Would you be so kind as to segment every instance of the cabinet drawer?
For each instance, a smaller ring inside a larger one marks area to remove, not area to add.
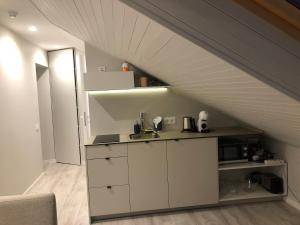
[[[123,186],[113,186],[110,188],[105,187],[101,188],[93,188],[89,189],[89,196],[90,212],[91,216],[97,216],[113,214],[125,213],[130,212],[129,195],[129,188],[128,184]]]
[[[87,161],[88,171],[88,181],[89,187],[100,187],[110,185],[121,185],[128,184],[128,168],[127,157],[120,157],[118,158],[97,159],[89,160]]]
[[[87,159],[103,158],[110,157],[116,157],[127,156],[127,144],[109,144],[111,145],[106,145],[88,146],[86,149],[86,155]]]

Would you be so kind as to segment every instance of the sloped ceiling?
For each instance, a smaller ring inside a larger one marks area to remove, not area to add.
[[[71,47],[72,46],[84,52],[84,45],[83,41],[78,39],[49,22],[34,6],[30,1],[24,0],[0,0],[0,22],[1,24],[19,34],[30,42],[46,50],[52,50]],[[12,19],[8,16],[8,12],[13,10],[19,13],[16,18]],[[38,32],[32,33],[27,29],[29,25],[34,25],[38,28]]]
[[[120,2],[116,0],[32,0],[36,7],[53,23],[79,38],[112,55],[130,62],[170,84],[175,89],[251,125],[263,130],[268,134],[282,141],[295,145],[300,146],[300,103],[292,98],[271,87],[208,51],[196,45]]]

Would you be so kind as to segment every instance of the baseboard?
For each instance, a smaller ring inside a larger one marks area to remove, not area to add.
[[[36,180],[27,188],[23,194],[28,194],[28,193],[33,186],[38,183],[38,182],[45,174],[45,172],[43,172],[36,178],[38,179],[34,179]]]
[[[298,201],[294,200],[291,199],[291,198],[287,198],[286,197],[285,202],[294,208],[298,209],[300,212],[300,203]]]
[[[47,163],[56,163],[56,159],[46,159],[48,160],[44,160],[44,164]]]

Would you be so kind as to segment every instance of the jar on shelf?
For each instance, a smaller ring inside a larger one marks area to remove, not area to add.
[[[129,71],[129,67],[128,63],[124,62],[122,65],[122,71],[125,72]]]
[[[143,87],[147,87],[148,85],[148,77],[144,76],[140,77],[140,86]]]

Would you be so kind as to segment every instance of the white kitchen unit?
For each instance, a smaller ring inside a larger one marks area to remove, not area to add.
[[[88,91],[97,91],[116,90],[131,89],[135,87],[134,84],[134,72],[132,71],[122,72],[124,71],[114,71],[110,72],[88,72],[84,77],[85,90]]]
[[[179,139],[167,141],[168,176],[169,188],[169,200],[171,208],[214,204],[218,203],[219,198],[218,171],[217,140],[217,138],[204,138],[202,139],[191,139],[179,140]]]
[[[229,128],[221,129],[206,134],[200,133],[162,132],[160,138],[133,140],[128,137],[121,136],[118,142],[94,144],[94,138],[86,147],[90,218],[92,223],[104,219],[151,213],[210,206],[214,206],[236,202],[244,202],[264,199],[269,200],[278,200],[287,195],[286,177],[287,165],[283,163],[268,165],[261,163],[249,163],[218,165],[218,138],[226,136],[239,135],[262,134],[261,131],[238,128]],[[274,173],[283,178],[284,184],[284,193],[272,194],[259,185],[250,192],[246,191],[247,181],[245,177],[255,170]],[[228,179],[235,178],[234,182]]]
[[[129,177],[130,191],[130,202],[132,211],[141,211],[162,209],[169,208],[168,197],[167,167],[166,148],[166,141],[157,141],[153,142],[128,143],[128,148]]]
[[[218,173],[217,150],[217,138],[197,138],[193,139],[166,140],[156,141],[139,141],[130,143],[98,145],[91,145],[86,147],[89,201],[91,221],[96,221],[100,219],[111,218],[118,216],[136,214],[160,210],[166,211],[172,208],[178,208],[214,204],[218,204]]]

